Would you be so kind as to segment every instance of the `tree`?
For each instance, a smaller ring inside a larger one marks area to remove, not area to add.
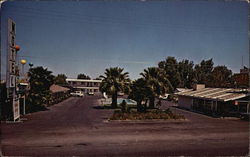
[[[54,79],[54,83],[58,85],[66,85],[67,84],[66,80],[67,78],[65,74],[58,74]]]
[[[45,70],[43,67],[39,66],[40,67],[30,68],[28,73],[29,79],[30,88],[28,96],[28,102],[30,106],[30,111],[34,111],[39,110],[43,108],[43,105],[47,103],[51,96],[51,93],[49,89],[50,87],[54,82],[54,77],[52,74],[52,72],[47,70],[47,67]]]
[[[176,59],[174,58],[176,57],[169,57],[171,56],[167,57],[165,61],[161,61],[158,63],[158,67],[164,70],[167,76],[167,77],[171,84],[174,89],[174,90],[179,86],[180,82],[180,75],[178,69],[178,63]]]
[[[209,78],[211,75],[213,68],[214,63],[213,62],[212,58],[208,60],[202,60],[201,63],[196,65],[195,68],[195,78],[197,81],[197,83],[208,85],[208,82]]]
[[[96,77],[95,80],[101,80],[101,78],[100,77]]]
[[[112,105],[111,103],[112,108],[117,108],[117,100],[118,92],[122,92],[126,91],[126,88],[129,88],[130,79],[129,78],[128,72],[123,72],[123,69],[121,68],[116,67],[112,67],[110,68],[105,70],[105,76],[99,76],[103,79],[100,85],[100,90],[102,93],[105,92],[109,95],[113,96],[112,97]]]
[[[82,73],[80,74],[78,74],[77,79],[86,79],[90,80],[91,78],[89,76]]]
[[[6,83],[0,82],[0,120],[12,119],[12,107],[10,101],[7,101],[7,92]]]
[[[144,69],[144,72],[142,73],[141,74],[146,81],[146,85],[149,90],[149,94],[150,93],[148,96],[149,100],[149,108],[154,108],[154,105],[155,97],[159,97],[159,96],[164,94],[168,92],[173,92],[173,88],[164,70],[156,67],[149,67],[148,69]]]
[[[208,85],[208,87],[223,88],[230,87],[233,81],[232,80],[232,71],[227,68],[226,66],[216,66],[211,73],[211,74],[207,83]]]
[[[149,97],[150,93],[150,89],[147,85],[147,81],[143,78],[140,78],[138,79],[133,82],[132,83],[130,88],[131,90],[130,95],[129,93],[129,98],[130,98],[136,101],[137,103],[137,111],[139,112],[146,111],[146,99]],[[145,102],[143,105],[142,102],[145,101]]]
[[[178,63],[178,69],[180,76],[180,82],[179,87],[186,88],[192,88],[193,84],[195,80],[195,78],[193,66],[194,66],[193,62],[186,59]]]

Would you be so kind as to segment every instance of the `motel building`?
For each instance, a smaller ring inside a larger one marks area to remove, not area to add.
[[[245,113],[249,114],[249,91],[246,89],[221,88],[205,88],[205,85],[201,84],[196,84],[198,85],[195,85],[193,90],[191,90],[175,93],[178,97],[178,105],[180,108],[184,108],[190,110],[196,111],[211,115],[216,115],[220,116],[225,115],[225,116],[232,115],[232,116],[237,115],[241,113]]]
[[[97,94],[95,93],[100,93],[99,89],[100,83],[103,81],[101,80],[95,80],[79,79],[66,79],[66,80],[69,84],[75,91],[83,91],[85,93],[92,93]]]

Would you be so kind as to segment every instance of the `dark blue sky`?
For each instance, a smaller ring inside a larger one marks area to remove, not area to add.
[[[2,31],[2,60],[5,60],[6,47],[6,27],[7,17],[11,18],[16,22],[17,32],[16,43],[21,46],[20,57],[28,60],[28,62],[33,62],[35,66],[41,65],[47,67],[55,73],[53,74],[64,73],[69,77],[75,77],[79,73],[84,73],[89,75],[94,78],[102,74],[106,68],[113,66],[118,66],[123,68],[130,73],[131,78],[137,78],[144,68],[151,66],[156,66],[159,61],[163,60],[168,56],[174,56],[179,60],[188,59],[198,63],[203,59],[213,58],[215,65],[225,65],[237,73],[241,67],[242,55],[244,58],[244,64],[249,66],[248,43],[248,6],[247,2],[217,2],[195,1],[190,2],[178,1],[158,1],[154,2],[150,1],[142,2],[138,1],[116,2],[104,2],[100,1],[94,2],[78,2],[74,1],[68,2],[46,2],[7,2],[3,4],[2,9],[1,23]],[[3,62],[3,70],[6,66]]]

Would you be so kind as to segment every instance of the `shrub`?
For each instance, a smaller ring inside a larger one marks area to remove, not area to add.
[[[164,110],[155,110],[155,109],[145,112],[136,112],[134,109],[133,112],[127,113],[129,112],[123,112],[120,110],[115,110],[110,120],[138,120],[155,119],[184,119],[186,118],[182,115],[172,113],[170,109]]]

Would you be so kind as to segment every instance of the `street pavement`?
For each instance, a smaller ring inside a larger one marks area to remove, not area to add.
[[[20,123],[1,123],[1,144],[2,154],[6,156],[77,156],[171,156],[179,155],[190,156],[215,156],[219,155],[236,156],[245,156],[249,154],[249,122],[236,119],[226,119],[214,118],[199,114],[175,108],[171,108],[173,112],[183,114],[187,120],[169,120],[125,121],[109,121],[107,120],[112,114],[114,110],[98,108],[98,96],[86,96],[83,98],[72,97],[56,105],[49,107],[49,110],[30,114],[23,116],[28,119]],[[171,105],[169,102],[162,102],[163,109]]]

